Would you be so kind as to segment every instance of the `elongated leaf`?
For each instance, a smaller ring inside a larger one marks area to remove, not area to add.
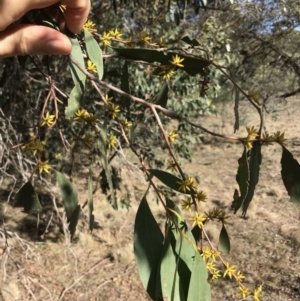
[[[145,61],[150,63],[157,62],[161,63],[163,65],[170,65],[170,61],[173,61],[172,57],[176,55],[176,53],[170,53],[172,52],[165,53],[161,51],[155,49],[129,48],[119,48],[113,47],[113,50],[123,57],[132,60],[140,60]],[[183,63],[184,67],[180,69],[184,69],[189,75],[194,76],[197,74],[204,76],[206,75],[206,67],[210,64],[207,60],[199,58],[190,57],[186,55],[180,54],[180,57],[184,59]]]
[[[22,207],[24,208],[24,212],[28,214],[35,214],[40,212],[42,208],[40,203],[39,200],[38,196],[35,191],[34,188],[30,182],[26,182],[17,193],[15,197],[15,200],[14,205],[17,207]]]
[[[247,153],[245,146],[244,145],[244,150],[242,156],[238,159],[238,163],[239,165],[236,177],[236,180],[239,186],[240,193],[239,197],[238,194],[234,199],[233,203],[232,204],[232,209],[234,209],[234,213],[236,213],[242,205],[246,196],[248,192],[249,182],[249,173],[250,175],[249,169],[249,165]]]
[[[73,239],[76,229],[80,215],[81,210],[81,206],[79,205],[77,205],[70,219],[69,227],[68,228],[70,232],[71,240]]]
[[[118,208],[117,200],[115,195],[113,182],[112,179],[112,175],[108,160],[107,153],[107,125],[108,124],[104,123],[102,128],[101,129],[99,138],[97,142],[98,148],[101,156],[101,160],[106,176],[106,177],[111,193],[110,197],[112,201],[112,206],[116,211]]]
[[[103,66],[103,62],[102,51],[97,42],[94,38],[92,34],[86,29],[84,29],[84,35],[87,53],[91,61],[95,64],[97,69],[98,75],[99,80],[102,80],[103,76],[103,71],[104,73]]]
[[[190,282],[188,297],[187,301],[211,301],[211,293],[210,286],[207,280],[208,278],[208,274],[205,263],[204,263],[203,259],[199,253],[200,252],[195,252],[195,256],[193,266]]]
[[[177,258],[174,253],[172,246],[170,242],[170,235],[172,235],[172,231],[170,226],[166,223],[166,234],[163,247],[161,263],[160,272],[161,278],[162,294],[163,300],[178,301],[184,301],[186,300],[183,294],[183,291],[180,286],[178,271]]]
[[[150,297],[155,300],[156,291],[160,291],[161,289],[156,287],[160,282],[156,280],[159,275],[158,271],[160,264],[160,258],[162,253],[164,237],[156,221],[155,220],[149,207],[145,195],[140,204],[136,215],[134,227],[134,252],[139,272],[140,277],[142,281],[144,287],[147,291]]]
[[[74,187],[70,181],[63,174],[56,170],[55,169],[55,173],[58,184],[60,188],[64,205],[67,217],[67,221],[70,222],[78,204],[78,200],[77,193]]]
[[[168,98],[168,94],[169,90],[167,82],[165,82],[162,86],[154,101],[157,104],[165,108],[167,104]]]
[[[291,152],[283,146],[282,149],[282,153],[281,164],[282,168],[281,173],[282,179],[291,201],[292,202],[300,209],[300,166],[297,160],[296,159],[295,160]]]
[[[187,194],[190,195],[195,193],[196,192],[192,190],[184,192],[183,192],[178,188],[180,188],[180,184],[182,181],[181,179],[167,172],[161,170],[155,169],[148,169],[149,173],[154,176],[158,178],[161,182],[170,188],[181,193]]]
[[[219,243],[218,247],[219,251],[220,251],[224,253],[229,253],[230,251],[230,240],[226,229],[224,225],[223,223],[223,225],[220,234],[219,239]]]
[[[92,233],[94,226],[94,216],[93,211],[94,213],[93,198],[92,180],[92,177],[91,168],[89,172],[88,185],[88,201],[89,219],[89,228]]]
[[[173,251],[177,259],[178,273],[180,283],[179,283],[181,291],[181,300],[188,300],[195,301],[193,300],[209,301],[211,295],[210,290],[210,286],[207,281],[208,275],[206,267],[204,262],[197,249],[196,249],[194,236],[187,226],[178,207],[169,199],[166,200],[167,207],[177,212],[177,214],[170,212],[174,222],[176,223],[177,227],[172,227],[169,235],[171,244],[173,248]],[[177,231],[179,227],[181,231]]]
[[[73,88],[70,94],[70,96],[68,100],[68,105],[65,109],[65,115],[67,119],[70,119],[74,114],[81,106],[82,100],[83,100],[84,92],[82,89],[83,82],[77,82]]]
[[[83,55],[80,44],[77,38],[73,33],[68,32],[68,36],[70,40],[72,45],[72,49],[71,54],[73,58],[77,61],[82,68],[85,68],[85,65]],[[70,61],[69,60],[69,64],[73,81],[75,85],[79,82],[80,82],[82,86],[82,90],[84,90],[86,78],[86,75],[74,64]]]
[[[259,175],[260,167],[262,161],[261,150],[261,145],[259,141],[254,141],[253,143],[253,147],[250,151],[249,169],[250,173],[249,185],[247,194],[245,199],[243,203],[243,213],[242,211],[243,216],[245,216],[247,212],[249,205],[253,198],[255,189],[259,179]]]
[[[178,272],[180,284],[182,290],[182,294],[186,300],[187,299],[190,282],[191,273],[193,266],[195,253],[196,251],[195,249],[196,247],[194,238],[185,221],[182,216],[182,214],[178,207],[170,199],[166,199],[166,203],[167,207],[178,213],[176,215],[173,211],[169,212],[173,219],[172,222],[174,222],[173,226],[170,228],[172,233],[169,234],[171,244],[173,248],[173,251],[176,257],[178,268]]]

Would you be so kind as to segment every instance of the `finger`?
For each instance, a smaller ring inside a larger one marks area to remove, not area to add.
[[[71,51],[72,47],[70,42],[68,38],[63,34],[53,29],[47,27],[34,25],[16,25],[8,28],[4,31],[0,32],[0,58],[18,55],[29,55],[27,54],[35,55],[39,54],[60,55],[68,55]]]
[[[69,0],[65,0],[63,1],[67,6],[65,13],[64,13],[66,24],[69,30],[74,33],[79,33],[83,27],[83,26],[87,19],[89,14],[91,5],[90,0],[79,0],[75,1]]]
[[[77,33],[82,29],[83,25],[87,18],[90,10],[90,0],[62,0],[64,1],[52,0],[0,0],[0,31],[2,31],[14,22],[20,19],[27,12],[34,9],[39,9],[48,7],[54,4],[60,3],[67,5],[67,9],[65,13],[66,17],[66,23],[68,27],[72,32]]]

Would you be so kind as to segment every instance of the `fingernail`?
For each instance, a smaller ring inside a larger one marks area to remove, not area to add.
[[[59,40],[55,39],[57,40],[51,40],[46,43],[46,50],[48,53],[49,54],[69,54],[71,50],[70,45],[67,44],[65,40],[61,39]]]

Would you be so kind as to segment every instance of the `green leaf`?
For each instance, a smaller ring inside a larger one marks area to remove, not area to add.
[[[79,205],[77,205],[70,219],[69,227],[68,228],[70,232],[71,240],[73,239],[76,229],[80,215],[81,210],[81,206]]]
[[[259,179],[259,175],[260,167],[262,161],[261,150],[261,146],[260,141],[254,141],[253,143],[253,147],[249,152],[250,156],[249,163],[249,170],[250,174],[249,185],[247,194],[243,203],[243,213],[242,211],[243,216],[245,216],[250,203],[252,201],[254,194],[255,189]]]
[[[99,80],[102,80],[103,76],[103,71],[104,73],[103,66],[103,62],[102,51],[97,42],[94,38],[92,34],[86,29],[84,29],[84,35],[86,48],[89,59],[95,64],[97,68],[98,76]]]
[[[167,82],[165,82],[162,86],[159,92],[156,96],[154,102],[155,103],[165,108],[167,104],[168,99],[168,95],[169,89]]]
[[[93,210],[94,212],[93,201],[93,197],[92,180],[92,175],[91,168],[89,172],[88,183],[88,201],[89,219],[89,228],[92,233],[94,226],[94,217]]]
[[[120,48],[112,47],[114,51],[116,51],[119,55],[123,57],[134,61],[138,60],[145,61],[151,63],[158,62],[164,65],[170,65],[170,61],[173,61],[172,56],[176,56],[176,53],[170,52],[166,53],[158,50],[153,49],[133,48]],[[179,54],[180,58],[184,58],[183,64],[184,66],[182,69],[188,73],[189,75],[194,76],[198,74],[205,76],[207,72],[206,68],[209,64],[209,62],[202,58],[198,58],[187,56],[189,55]]]
[[[77,82],[73,88],[70,94],[70,96],[68,100],[68,105],[65,109],[65,115],[67,119],[70,119],[81,106],[82,100],[83,100],[84,92],[82,89],[83,83],[81,82]]]
[[[289,151],[289,150],[282,146],[282,153],[281,164],[282,168],[281,173],[282,179],[289,196],[290,196],[290,201],[294,203],[298,208],[300,211],[300,166],[298,162]]]
[[[219,238],[219,242],[218,249],[223,253],[229,253],[230,251],[230,240],[226,229],[224,224],[223,223]]]
[[[170,199],[166,199],[166,203],[167,207],[178,213],[176,214],[171,211],[169,212],[171,217],[169,221],[172,225],[171,228],[167,222],[166,227],[169,232],[168,236],[176,259],[177,267],[177,278],[180,280],[173,283],[178,286],[173,288],[175,292],[178,288],[180,292],[180,300],[188,300],[192,301],[197,300],[206,301],[210,301],[210,286],[207,281],[208,277],[207,269],[203,260],[196,248],[194,236],[186,224],[178,207]]]
[[[173,248],[170,241],[170,235],[174,235],[172,233],[171,227],[166,223],[166,234],[162,254],[160,272],[161,279],[162,295],[162,300],[179,301],[184,301],[186,300],[183,294],[183,291],[180,285],[178,272],[177,259],[173,251]]]
[[[148,172],[152,175],[156,177],[164,184],[170,188],[181,193],[187,194],[190,195],[195,193],[195,191],[194,190],[190,191],[186,191],[185,193],[179,190],[180,184],[182,181],[183,180],[167,172],[161,170],[155,169],[148,169]]]
[[[149,207],[145,195],[140,203],[136,216],[134,227],[134,252],[139,272],[140,277],[142,281],[144,287],[152,299],[155,300],[155,296],[157,289],[158,291],[161,289],[156,287],[158,282],[157,280],[161,254],[162,253],[164,237],[156,221],[155,220]]]
[[[28,214],[35,214],[40,212],[42,208],[37,194],[36,193],[32,185],[29,181],[23,185],[17,193],[15,197],[15,200],[14,205],[17,207],[22,207],[24,208],[24,212]]]
[[[77,62],[81,67],[85,69],[85,64],[82,51],[81,46],[76,36],[68,31],[68,36],[70,40],[72,45],[72,49],[71,54],[72,56]],[[81,84],[80,83],[83,92],[85,87],[86,76],[78,67],[69,60],[69,65],[71,72],[72,78],[75,85],[80,82]]]
[[[210,286],[207,280],[208,278],[208,274],[205,263],[199,252],[195,252],[195,256],[192,271],[187,301],[211,301],[211,293]]]
[[[77,208],[78,202],[77,192],[71,182],[61,173],[56,170],[54,170],[58,184],[60,188],[61,193],[67,217],[67,221],[70,222],[72,218],[73,214]]]
[[[116,197],[114,190],[114,184],[113,186],[112,176],[107,155],[107,125],[108,124],[104,123],[102,128],[101,129],[99,138],[97,141],[97,145],[100,153],[102,165],[104,169],[111,194],[112,202],[112,207],[116,210],[118,209],[118,205]]]
[[[194,258],[196,250],[195,249],[196,246],[193,234],[189,229],[185,221],[182,216],[182,214],[178,207],[170,199],[166,199],[166,203],[167,207],[178,213],[176,214],[171,211],[169,213],[172,218],[169,222],[174,222],[173,226],[170,228],[172,232],[169,236],[177,262],[178,266],[178,272],[181,289],[185,300],[187,297],[190,283],[191,273],[193,266]]]
[[[242,205],[247,194],[249,185],[249,173],[250,175],[249,168],[249,163],[246,148],[244,145],[244,150],[242,155],[238,160],[238,164],[239,164],[237,173],[236,178],[237,184],[238,182],[240,192],[240,196],[236,197],[232,203],[232,209],[234,209],[234,213],[236,213]]]

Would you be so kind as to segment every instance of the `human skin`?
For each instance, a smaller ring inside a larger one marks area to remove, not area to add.
[[[17,21],[29,11],[35,9],[40,9],[48,7],[55,4],[63,4],[67,6],[63,19],[61,23],[64,23],[71,32],[76,33],[80,32],[88,16],[90,9],[90,0],[65,0],[61,1],[49,0],[0,0],[0,58],[10,57],[10,56],[35,54],[66,55],[70,53],[72,46],[67,36],[60,32],[49,27],[29,24],[12,24]]]

